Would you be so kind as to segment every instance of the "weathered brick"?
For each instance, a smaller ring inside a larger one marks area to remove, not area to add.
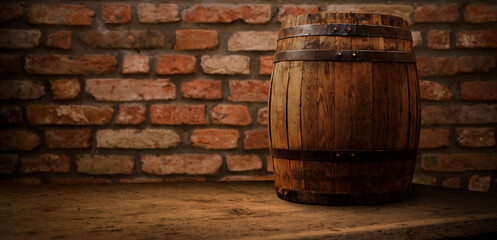
[[[177,4],[159,4],[158,6],[152,3],[139,3],[137,10],[139,22],[144,23],[158,23],[175,22],[180,20],[179,17],[178,7]]]
[[[145,121],[146,107],[145,105],[137,104],[120,104],[118,113],[115,124],[131,125],[135,125],[143,123]]]
[[[466,56],[464,57],[417,57],[417,67],[419,76],[453,76],[457,74],[463,73],[482,72],[489,72],[491,68],[495,68],[495,58],[490,56]]]
[[[497,105],[492,105],[478,104],[476,105],[461,105],[439,106],[427,106],[423,107],[421,113],[422,117],[421,124],[425,126],[431,125],[462,124],[474,124],[497,123]]]
[[[466,100],[489,100],[487,101],[497,100],[497,81],[469,81],[461,83],[461,99]]]
[[[19,72],[21,68],[20,60],[20,56],[6,55],[0,55],[0,74],[4,74],[13,73]]]
[[[210,74],[221,74],[226,75],[245,74],[249,74],[250,68],[250,57],[246,56],[237,55],[221,56],[213,56],[203,55],[201,58],[201,66],[204,72]]]
[[[181,82],[181,91],[184,98],[199,99],[209,100],[222,99],[222,81],[204,80],[193,80],[188,82]]]
[[[13,178],[15,179],[10,179],[10,180],[13,184],[28,185],[32,185],[41,184],[41,180],[37,178]]]
[[[212,128],[210,129],[198,129],[194,130],[192,134],[190,139],[193,146],[195,147],[207,149],[233,149],[237,147],[237,141],[239,137],[238,131],[233,129],[216,129]]]
[[[119,183],[153,183],[162,183],[163,181],[162,179],[158,178],[136,178],[134,179],[121,179],[120,178]]]
[[[49,124],[60,125],[104,125],[110,121],[113,115],[113,109],[108,107],[77,105],[28,105],[26,108],[26,114],[28,122],[33,125],[45,125]]]
[[[493,5],[473,4],[469,4],[464,7],[464,18],[465,22],[474,23],[474,24],[479,23],[484,23],[497,22],[497,6]]]
[[[495,141],[495,128],[490,127],[488,128],[456,128],[456,140],[459,146],[468,147],[490,147],[495,146],[496,142]]]
[[[90,148],[91,146],[90,140],[92,135],[90,129],[58,129],[56,130],[49,130],[45,131],[44,138],[45,147],[49,149],[67,149],[86,148]]]
[[[20,163],[19,172],[25,174],[40,172],[53,173],[66,173],[70,172],[71,167],[70,166],[70,156],[51,154],[43,154],[36,158],[21,158]]]
[[[332,4],[327,6],[327,11],[351,12],[375,13],[377,13],[397,16],[401,17],[408,21],[411,25],[412,22],[411,19],[411,15],[413,11],[413,7],[409,5],[398,5],[376,4]]]
[[[31,6],[31,7],[28,13],[28,22],[32,24],[48,24],[71,25],[91,25],[93,17],[95,16],[95,12],[87,8],[83,5],[60,4],[56,5],[35,4]]]
[[[247,131],[243,134],[245,134],[244,143],[244,149],[248,150],[257,149],[268,149],[269,145],[268,129],[264,129],[262,130],[253,130]]]
[[[45,56],[35,55],[30,55],[26,57],[25,69],[29,74],[52,75],[64,75],[68,74],[81,75],[95,75],[106,74],[116,69],[117,61],[114,56],[104,55],[90,55],[78,56],[74,59],[66,55],[49,55]]]
[[[265,23],[269,22],[271,15],[271,4],[248,4],[244,5],[224,4],[198,4],[190,8],[183,10],[181,14],[183,21],[187,22],[202,23],[229,23],[238,20],[242,20],[247,23],[256,24]]]
[[[457,172],[474,171],[493,170],[497,170],[497,154],[473,153],[455,153],[451,154],[439,154],[438,156],[434,155],[422,155],[421,168],[426,171],[445,172]]]
[[[181,141],[180,136],[174,131],[167,129],[145,129],[141,130],[137,129],[120,129],[116,130],[110,129],[98,130],[96,133],[97,147],[102,148],[120,148],[143,149],[165,149],[178,146]]]
[[[283,6],[279,8],[277,18],[277,22],[281,22],[282,18],[288,16],[295,16],[303,14],[316,13],[319,11],[318,6],[316,5],[303,4],[299,5],[285,4]]]
[[[272,74],[273,62],[273,56],[261,56],[260,59],[260,65],[259,74],[262,75],[270,75]]]
[[[257,121],[259,124],[263,125],[267,125],[268,123],[268,109],[267,107],[263,107],[258,110]]]
[[[15,154],[0,154],[0,174],[10,174],[14,173],[15,170],[19,160],[19,156]]]
[[[273,161],[271,157],[272,156],[267,156],[266,159],[266,171],[271,172],[273,172],[274,168]]]
[[[196,65],[196,60],[195,56],[187,55],[162,55],[159,60],[156,67],[156,74],[161,75],[183,74],[187,74],[194,73]]]
[[[474,73],[472,72],[485,73],[490,72],[490,69],[495,67],[496,63],[495,58],[492,56],[484,56],[474,57],[467,56],[463,57],[459,57],[457,60],[458,68],[460,73]]]
[[[45,88],[41,83],[28,80],[2,80],[0,83],[0,99],[2,100],[15,99],[28,100],[42,98],[45,94]]]
[[[218,43],[218,30],[196,29],[186,29],[184,30],[176,30],[176,42],[174,46],[174,50],[190,50],[209,49],[213,49],[217,47]]]
[[[490,188],[491,180],[491,176],[486,176],[472,175],[469,181],[468,189],[472,191],[475,191],[488,192]]]
[[[459,48],[497,48],[497,30],[477,30],[473,31],[465,31],[457,32],[456,37],[456,47]]]
[[[36,47],[39,45],[41,36],[41,31],[39,30],[12,29],[0,29],[0,48],[15,49],[27,49]]]
[[[450,134],[448,129],[421,129],[420,134],[419,148],[423,149],[432,148],[437,148],[449,146],[449,136]]]
[[[204,177],[177,177],[175,178],[169,178],[164,180],[164,182],[168,183],[171,182],[175,183],[192,182],[205,182],[208,180]]]
[[[222,177],[219,181],[231,181],[235,182],[254,181],[274,181],[274,179],[273,175],[236,175],[232,176],[226,176]]]
[[[123,68],[122,73],[125,74],[133,74],[144,73],[148,73],[150,69],[149,58],[149,56],[131,55],[129,55],[124,58],[123,63]]]
[[[239,31],[232,34],[228,40],[228,50],[231,51],[273,51],[276,49],[276,45],[278,37],[278,32],[270,31]]]
[[[13,150],[13,151],[17,150],[26,151],[32,150],[40,145],[40,137],[36,134],[30,131],[26,130],[0,130],[0,150],[4,151],[6,150],[8,151]]]
[[[416,8],[415,12],[415,16],[416,22],[430,23],[439,22],[456,22],[459,17],[458,5],[454,3],[455,4],[430,4],[421,6]]]
[[[191,105],[161,104],[155,104],[150,107],[150,118],[152,124],[158,124],[179,125],[183,124],[192,125],[201,125],[206,124],[205,117],[205,105]]]
[[[77,168],[77,172],[82,173],[95,175],[104,174],[132,174],[134,169],[134,159],[132,156],[120,155],[92,155],[86,154],[77,156],[76,162]]]
[[[427,44],[429,49],[450,49],[450,32],[452,31],[446,30],[430,30],[428,33],[428,42]]]
[[[212,109],[211,116],[211,120],[213,124],[218,124],[235,125],[244,126],[249,125],[253,122],[246,106],[242,105],[237,105],[219,104]]]
[[[0,105],[0,125],[6,125],[21,124],[23,121],[23,117],[22,110],[19,106],[13,105]]]
[[[416,176],[416,174],[413,178],[412,182],[416,184],[426,185],[435,186],[437,185],[437,179],[435,177],[425,176]]]
[[[95,30],[80,32],[79,36],[81,40],[90,46],[94,47],[107,48],[141,49],[149,49],[160,48],[164,47],[164,37],[163,33],[157,30],[138,30],[116,31],[107,31],[103,32]]]
[[[144,100],[148,101],[155,100],[169,100],[177,98],[174,84],[168,79],[159,79],[155,80],[141,79],[87,79],[86,82],[85,91],[93,96],[98,101],[135,101]]]
[[[243,171],[258,170],[262,168],[262,162],[258,155],[252,154],[249,155],[227,155],[226,158],[227,167],[228,171],[235,172]]]
[[[78,97],[81,91],[80,82],[76,79],[58,79],[56,80],[51,80],[50,83],[54,101],[55,100],[61,100],[74,99]]]
[[[72,31],[56,31],[47,35],[47,39],[46,46],[48,47],[62,49],[71,49],[72,41]]]
[[[422,35],[420,31],[413,31],[411,32],[413,41],[413,47],[417,47],[422,46],[423,42]]]
[[[118,24],[122,23],[126,23],[130,22],[131,18],[131,6],[128,4],[117,4],[111,3],[109,4],[102,4],[101,7],[103,21],[106,23]]]
[[[229,80],[230,95],[227,99],[233,102],[267,102],[269,94],[270,81],[248,80]]]
[[[54,184],[108,184],[112,183],[112,181],[108,179],[98,178],[89,177],[87,178],[51,178],[49,179],[49,183]]]
[[[141,156],[142,170],[148,174],[161,175],[179,174],[198,175],[216,175],[218,172],[222,164],[222,159],[220,155],[214,154],[178,154],[174,155],[145,155]]]
[[[19,18],[23,15],[22,6],[21,4],[7,3],[1,3],[0,6],[0,22],[3,22],[15,20]]]
[[[441,186],[451,188],[459,189],[461,184],[461,179],[458,177],[451,177],[442,181]]]
[[[453,96],[453,95],[446,85],[431,81],[421,81],[419,82],[420,92],[420,96],[422,100],[444,101],[452,100]]]

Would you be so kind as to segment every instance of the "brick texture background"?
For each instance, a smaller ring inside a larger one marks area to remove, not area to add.
[[[233,181],[272,180],[272,163],[268,161],[267,118],[266,102],[276,40],[282,17],[325,10],[378,12],[402,16],[410,22],[417,56],[422,103],[422,126],[419,159],[414,182],[424,184],[481,191],[497,191],[497,157],[495,133],[497,124],[497,5],[492,1],[477,0],[377,1],[356,0],[352,2],[315,0],[303,4],[299,1],[243,1],[239,0],[213,1],[81,1],[1,1],[0,6],[0,171],[2,183],[35,184],[46,183],[69,184],[207,181]]]

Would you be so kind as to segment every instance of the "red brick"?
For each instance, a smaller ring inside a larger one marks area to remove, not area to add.
[[[78,97],[81,91],[80,82],[76,79],[59,79],[57,80],[51,80],[50,83],[54,101],[55,100],[61,100],[74,99]]]
[[[437,179],[435,177],[425,176],[417,176],[415,175],[412,182],[416,184],[427,185],[432,186],[436,186],[437,184]]]
[[[108,129],[104,130],[98,130],[96,133],[97,148],[124,148],[139,149],[164,149],[176,147],[180,144],[181,140],[180,136],[172,130],[166,129],[145,129],[141,130],[137,129]]]
[[[127,4],[103,4],[101,5],[102,15],[103,21],[106,23],[114,23],[112,24],[126,23],[130,22],[131,18],[131,6]]]
[[[415,9],[415,18],[416,22],[430,23],[441,22],[456,22],[459,17],[458,4],[427,4],[429,5],[424,5]]]
[[[41,184],[41,180],[37,178],[16,178],[14,179],[10,179],[10,180],[13,184],[28,185],[32,185]]]
[[[272,74],[273,62],[273,56],[261,56],[260,59],[260,67],[259,74],[262,75],[270,75]]]
[[[193,125],[202,125],[206,124],[205,117],[205,105],[193,105],[159,104],[155,104],[150,107],[150,115],[151,123],[154,124],[180,125],[182,124]]]
[[[420,31],[411,31],[412,35],[413,43],[413,47],[417,47],[422,46],[423,42],[422,35]]]
[[[127,183],[125,184],[132,183],[162,183],[163,181],[162,179],[158,178],[138,178],[136,179],[121,179],[120,178],[119,183]]]
[[[459,189],[461,184],[461,179],[458,177],[451,177],[442,181],[441,186],[451,188]]]
[[[47,154],[43,154],[36,158],[21,158],[20,163],[19,172],[23,174],[36,173],[36,172],[57,173],[69,173],[71,168],[70,163],[70,157],[63,155]]]
[[[497,170],[497,154],[471,153],[455,153],[453,154],[439,154],[438,156],[434,155],[422,155],[421,168],[426,171],[445,172],[457,172],[474,171]]]
[[[164,180],[164,182],[168,183],[171,182],[175,183],[192,182],[205,182],[208,180],[204,177],[181,177],[179,178],[169,178]]]
[[[401,5],[383,4],[379,4],[332,4],[327,6],[327,11],[340,12],[350,12],[373,13],[377,13],[397,16],[401,17],[408,21],[411,25],[411,15],[413,11],[413,7],[409,5]]]
[[[422,107],[421,113],[422,117],[421,124],[425,126],[440,124],[438,125],[455,124],[474,124],[497,123],[497,105],[492,105],[479,104],[475,105],[461,105],[439,106],[428,106]]]
[[[485,73],[489,72],[491,68],[494,68],[496,63],[495,58],[492,56],[485,56],[473,57],[468,56],[464,57],[459,57],[457,62],[458,64],[458,68],[460,73],[471,73],[476,72],[481,73]]]
[[[25,151],[33,150],[40,145],[40,137],[36,134],[30,131],[26,130],[0,130],[0,150],[5,151],[14,151],[18,150]]]
[[[86,148],[90,148],[91,146],[90,140],[92,135],[90,129],[59,129],[57,130],[49,130],[45,131],[44,139],[45,147],[49,149],[65,149]]]
[[[447,101],[452,99],[453,98],[453,94],[451,92],[448,88],[448,87],[442,84],[431,81],[421,81],[419,82],[420,92],[420,96],[422,100],[444,101]]]
[[[226,75],[245,74],[249,74],[250,70],[250,57],[246,56],[237,55],[221,56],[213,56],[203,55],[201,58],[201,66],[204,72],[208,74],[221,74]]]
[[[239,31],[232,34],[228,40],[228,50],[231,51],[273,51],[276,49],[276,45],[278,37],[278,32],[274,31]]]
[[[475,31],[464,31],[456,33],[456,47],[459,48],[497,48],[497,30],[477,30]]]
[[[33,125],[45,125],[49,124],[60,125],[104,125],[110,121],[113,115],[113,109],[108,107],[91,106],[81,105],[28,105],[26,108],[26,114],[28,122]]]
[[[261,175],[263,176],[257,175],[236,175],[234,176],[226,176],[222,177],[219,181],[232,181],[236,182],[253,181],[274,181],[274,179],[273,175]]]
[[[111,180],[107,179],[99,178],[88,177],[90,178],[51,178],[49,179],[49,183],[54,184],[108,184],[112,183]]]
[[[174,50],[190,50],[209,49],[213,49],[217,47],[218,43],[218,34],[217,30],[195,29],[186,29],[184,30],[176,30],[176,42],[174,46]]]
[[[464,7],[464,20],[467,22],[476,24],[477,23],[484,23],[497,22],[497,6],[493,5],[473,4],[469,4]]]
[[[62,49],[71,49],[72,41],[72,31],[56,31],[49,34],[48,33],[46,45],[48,47]]]
[[[150,69],[149,58],[149,56],[131,55],[129,55],[124,58],[123,63],[123,68],[122,73],[125,74],[131,74],[148,73]]]
[[[19,106],[13,105],[0,105],[0,125],[6,125],[21,124],[23,121],[23,117],[22,110]]]
[[[159,23],[174,22],[179,21],[179,15],[178,8],[177,4],[159,4],[158,6],[152,3],[139,3],[137,10],[139,22],[144,23]]]
[[[108,31],[102,32],[94,30],[87,31],[79,33],[79,38],[88,45],[93,47],[108,48],[138,49],[145,49],[164,48],[164,40],[165,38],[162,32],[157,30],[139,30],[117,31]]]
[[[15,49],[27,49],[36,47],[39,45],[41,36],[41,30],[35,30],[13,29],[0,29],[0,48]]]
[[[222,99],[222,81],[204,80],[193,80],[188,82],[181,82],[181,91],[184,98],[199,99],[209,100]]]
[[[95,15],[94,11],[88,9],[83,5],[60,4],[56,5],[35,4],[31,6],[31,7],[28,13],[28,22],[32,24],[48,24],[71,25],[92,25],[92,19]]]
[[[226,158],[227,167],[228,171],[234,172],[245,171],[257,170],[262,169],[262,162],[258,155],[252,154],[249,155],[227,155]]]
[[[257,149],[268,149],[269,145],[269,139],[268,132],[267,128],[262,130],[253,130],[247,131],[245,132],[244,145],[244,149],[248,150]]]
[[[176,92],[174,84],[168,79],[159,79],[155,80],[141,79],[87,79],[86,82],[85,91],[93,96],[98,101],[135,101],[144,100],[148,101],[157,100],[170,100],[176,98]]]
[[[259,108],[257,118],[257,122],[262,125],[267,125],[268,123],[268,108],[266,107],[264,107],[260,109]]]
[[[0,174],[10,174],[14,173],[18,164],[19,158],[19,156],[15,154],[0,154]]]
[[[301,5],[284,4],[282,7],[280,7],[278,12],[277,19],[278,22],[281,22],[282,18],[288,16],[295,16],[303,14],[316,13],[319,11],[318,6],[316,5],[301,4]]]
[[[273,161],[271,157],[272,156],[267,156],[266,161],[266,171],[271,172],[273,172],[274,168]]]
[[[146,173],[156,175],[187,174],[190,175],[216,175],[218,172],[222,164],[222,159],[220,155],[214,154],[178,154],[174,155],[145,155],[141,156],[142,170]]]
[[[119,111],[116,120],[115,124],[131,125],[135,125],[143,123],[145,121],[146,107],[145,105],[137,104],[120,104],[119,107]]]
[[[15,99],[28,100],[42,98],[45,94],[45,90],[44,85],[40,83],[27,80],[2,80],[0,83],[0,99],[2,100]]]
[[[49,55],[45,56],[35,55],[30,55],[26,57],[25,69],[29,74],[52,75],[64,75],[68,74],[83,75],[95,75],[106,74],[116,69],[117,62],[115,56],[103,55],[90,55],[78,56],[74,59],[66,55]]]
[[[250,115],[246,106],[242,105],[237,105],[219,104],[212,109],[211,116],[211,120],[213,124],[217,124],[236,125],[243,126],[250,125],[252,122]]]
[[[7,3],[1,3],[0,6],[0,22],[12,21],[17,19],[21,17],[23,15],[22,6],[21,4]]]
[[[227,99],[233,102],[267,102],[269,93],[270,81],[248,80],[229,80],[230,95]]]
[[[491,128],[456,128],[456,140],[459,146],[468,147],[490,147],[495,146],[495,128],[489,127]]]
[[[491,68],[495,68],[495,58],[490,56],[467,56],[465,57],[417,57],[417,67],[419,76],[453,76],[457,74],[463,73],[484,72],[489,72]]]
[[[448,129],[421,129],[420,133],[420,137],[419,148],[423,149],[432,148],[437,148],[449,146],[449,136],[450,134]]]
[[[486,100],[490,101],[497,100],[497,81],[469,81],[461,83],[461,99],[466,100]]]
[[[212,129],[198,129],[194,130],[192,134],[190,139],[193,146],[198,148],[211,149],[233,149],[237,147],[237,143],[239,136],[238,131],[233,129],[216,129],[210,128]]]
[[[491,180],[491,176],[486,176],[472,175],[469,181],[468,189],[472,191],[488,192],[490,188]]]
[[[132,156],[120,155],[90,155],[86,154],[77,156],[76,162],[77,168],[77,172],[82,173],[95,175],[104,174],[132,174],[134,170],[134,159]]]
[[[265,23],[269,22],[271,15],[271,4],[248,4],[244,5],[222,4],[198,4],[182,11],[182,18],[184,22],[205,23],[229,23],[238,20],[242,20],[247,23],[256,24]]]
[[[187,55],[162,55],[159,60],[156,67],[156,74],[161,75],[183,74],[187,74],[194,73],[196,65],[196,60],[195,56]]]
[[[0,74],[4,74],[13,73],[19,72],[21,68],[20,60],[20,56],[4,55],[0,55]]]
[[[446,30],[430,30],[428,33],[428,48],[433,49],[450,49],[450,32],[452,31]]]

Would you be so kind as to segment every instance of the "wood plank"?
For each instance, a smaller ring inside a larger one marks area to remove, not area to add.
[[[301,102],[302,69],[303,61],[292,61],[288,85],[287,120],[288,118],[288,143],[289,149],[301,149],[302,145],[301,124],[301,112],[300,110]],[[302,161],[292,160],[289,163],[290,170],[292,177],[292,189],[297,190],[304,190],[304,183],[303,166]]]
[[[416,65],[411,63],[412,64],[407,64],[408,77],[409,85],[409,92],[410,104],[409,106],[410,118],[408,147],[409,150],[417,150],[418,146],[419,136],[420,121],[419,108],[419,102],[418,81],[416,69]],[[416,158],[412,159],[408,159],[407,162],[405,175],[404,186],[407,187],[411,184],[415,166],[416,164]]]

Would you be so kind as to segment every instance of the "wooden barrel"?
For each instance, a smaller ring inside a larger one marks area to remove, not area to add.
[[[269,127],[271,157],[273,161],[275,185],[278,197],[289,201],[322,204],[367,204],[393,201],[403,199],[410,190],[419,141],[420,119],[419,88],[411,34],[406,21],[399,17],[378,14],[322,12],[283,19],[274,59],[269,104]]]

